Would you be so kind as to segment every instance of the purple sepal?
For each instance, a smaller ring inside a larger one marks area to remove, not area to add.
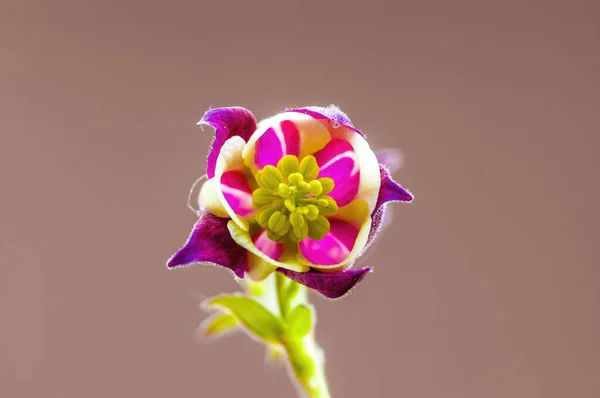
[[[413,195],[390,178],[387,168],[384,165],[380,164],[381,185],[378,198],[375,209],[371,215],[372,221],[366,245],[364,250],[368,249],[368,248],[375,239],[384,224],[386,209],[383,205],[388,202],[393,201],[409,202],[413,200]]]
[[[196,223],[185,245],[168,260],[167,267],[171,268],[205,262],[216,264],[230,269],[240,278],[244,278],[247,262],[247,251],[233,240],[227,227],[229,219],[217,217],[209,213],[204,213]]]
[[[224,108],[217,108],[207,111],[198,124],[205,124],[215,128],[215,136],[208,156],[206,173],[209,179],[214,177],[215,166],[220,151],[226,140],[234,136],[240,136],[247,142],[256,129],[256,119],[250,111],[241,107],[226,107]]]
[[[294,281],[317,291],[328,298],[335,299],[340,298],[345,295],[351,290],[364,278],[367,273],[371,271],[371,268],[366,267],[358,270],[350,269],[336,273],[323,273],[313,269],[307,272],[297,272],[282,268],[276,270]]]
[[[380,164],[381,185],[376,206],[373,213],[374,215],[383,204],[391,201],[410,202],[413,200],[413,195],[392,179],[389,174],[386,168]]]
[[[366,244],[364,249],[365,251],[369,248],[371,244],[375,239],[377,235],[384,225],[385,216],[386,212],[386,207],[379,207],[371,216],[372,221],[370,229]]]
[[[334,104],[327,107],[311,106],[300,108],[289,109],[285,112],[294,112],[306,114],[316,119],[328,119],[332,126],[335,128],[342,125],[354,131],[363,136],[365,135],[354,127],[349,117],[336,106]]]

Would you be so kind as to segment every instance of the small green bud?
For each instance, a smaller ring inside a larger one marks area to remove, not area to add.
[[[270,207],[265,207],[256,213],[256,220],[259,225],[264,228],[267,228],[269,219],[274,212],[275,212],[275,209]]]
[[[316,241],[321,240],[330,230],[330,224],[328,219],[321,215],[317,215],[316,219],[308,222],[308,235],[312,239]]]
[[[293,236],[293,240],[297,242],[301,241],[302,240],[308,236],[308,225],[309,224],[305,223],[300,227],[292,227]]]
[[[323,193],[323,188],[321,184],[318,180],[312,180],[314,181],[310,181],[310,194],[315,197],[321,195],[322,191]]]
[[[284,204],[287,209],[291,212],[293,212],[296,210],[296,206],[294,202],[290,199],[285,199]]]
[[[263,183],[262,182],[262,171],[258,171],[254,176],[257,183],[260,188],[264,188],[265,187]]]
[[[320,170],[315,157],[311,155],[304,157],[300,163],[299,167],[299,171],[304,177],[305,181],[311,181],[317,178]]]
[[[317,204],[321,207],[326,207],[330,204],[329,203],[326,199],[322,198],[317,200]]]
[[[328,194],[334,189],[335,185],[334,180],[328,177],[322,177],[324,178],[319,178],[318,180],[321,184],[323,190],[321,194],[323,195],[327,195]]]
[[[252,194],[252,201],[254,206],[260,206],[270,204],[277,198],[273,195],[271,190],[266,188],[257,188]]]
[[[283,226],[277,232],[278,234],[282,236],[282,237],[287,235],[292,227],[289,221],[286,216]]]
[[[289,224],[288,219],[286,215],[282,215],[278,221],[275,231],[278,234],[282,236],[285,235],[286,229]]]
[[[260,171],[262,172],[261,177],[261,181],[266,188],[273,189],[277,189],[279,185],[283,179],[283,175],[278,169],[271,165],[267,165]]]
[[[278,161],[277,167],[286,179],[290,174],[297,172],[299,166],[297,157],[293,155],[286,155]]]
[[[319,214],[319,210],[315,205],[311,204],[310,204],[306,206],[307,212],[306,217],[311,221],[316,219]]]
[[[280,233],[284,228],[284,227],[287,222],[287,217],[280,211],[275,211],[270,217],[268,223],[268,228],[276,233],[276,234],[281,235],[281,233]]]
[[[288,176],[289,183],[295,186],[296,186],[300,183],[299,182],[303,181],[304,179],[303,175],[299,173],[293,173]]]
[[[337,204],[335,200],[332,198],[328,196],[324,196],[318,200],[319,210],[320,214],[322,214],[326,216],[330,216],[335,215],[338,211],[339,209]],[[325,203],[323,202],[327,202],[325,207],[320,203]]]
[[[300,188],[301,193],[305,194],[309,192],[311,188],[311,185],[308,183],[304,181],[300,181],[298,184],[299,190]]]
[[[280,183],[278,187],[278,191],[279,195],[283,198],[289,198],[291,194],[291,192],[289,186],[284,183]]]
[[[294,212],[290,214],[290,216],[289,221],[293,227],[302,227],[304,224],[305,223],[304,218],[302,215],[297,212]]]
[[[273,230],[267,230],[267,237],[270,239],[274,241],[278,241],[281,240],[281,236],[280,236],[272,231]]]
[[[308,208],[304,206],[302,206],[298,208],[297,207],[296,211],[298,214],[307,215],[308,213]]]

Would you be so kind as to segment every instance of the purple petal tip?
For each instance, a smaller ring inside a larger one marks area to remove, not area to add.
[[[403,202],[410,202],[415,198],[412,194],[391,178],[387,170],[384,166],[380,165],[381,186],[378,199],[375,210],[376,211],[384,204],[388,202],[398,201]]]
[[[371,271],[371,268],[367,267],[357,270],[351,269],[336,273],[323,273],[313,269],[307,272],[297,272],[281,268],[276,270],[296,282],[315,290],[316,290],[326,297],[333,299],[341,298],[347,294],[365,277],[367,273]]]
[[[300,108],[288,109],[287,112],[293,112],[302,113],[310,116],[317,120],[322,119],[327,119],[333,127],[344,126],[356,132],[361,135],[365,135],[354,127],[348,116],[338,107],[334,105],[330,105],[327,107],[311,106]]]
[[[207,111],[198,124],[206,124],[212,127],[216,130],[214,140],[208,156],[206,173],[209,179],[213,177],[217,158],[220,151],[226,140],[234,136],[241,136],[246,142],[253,133],[256,128],[256,119],[250,111],[241,107],[228,107],[224,108],[217,108]]]
[[[244,277],[247,261],[247,254],[245,249],[240,246],[233,240],[227,227],[228,219],[220,218],[206,212],[198,221],[195,225],[185,245],[170,258],[167,263],[167,267],[171,268],[205,262],[216,264],[230,269],[240,278]]]

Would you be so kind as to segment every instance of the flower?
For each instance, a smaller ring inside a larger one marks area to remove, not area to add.
[[[217,108],[208,111],[199,123],[212,126],[217,132],[208,156],[206,174],[208,179],[201,188],[199,198],[200,216],[185,244],[166,264],[170,268],[201,262],[212,263],[229,268],[241,279],[248,275],[252,280],[261,280],[276,271],[330,298],[340,298],[362,280],[370,268],[352,269],[354,262],[372,242],[381,227],[387,201],[411,202],[413,196],[390,177],[387,167],[381,164],[362,133],[353,126],[349,118],[336,106],[291,109],[264,120],[258,124],[250,111],[240,107]],[[385,157],[390,158],[390,151],[385,151]]]

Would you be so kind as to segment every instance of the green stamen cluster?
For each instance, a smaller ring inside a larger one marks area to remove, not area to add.
[[[280,241],[286,236],[293,242],[299,242],[308,236],[314,240],[320,240],[330,231],[330,223],[325,216],[331,216],[337,214],[338,206],[334,199],[326,195],[334,189],[334,181],[330,178],[317,178],[320,170],[314,156],[305,156],[300,163],[296,156],[286,155],[278,162],[277,167],[269,165],[256,173],[255,177],[259,187],[253,192],[252,197],[253,206],[257,209],[256,220],[259,225],[267,230],[268,237],[275,241]]]

